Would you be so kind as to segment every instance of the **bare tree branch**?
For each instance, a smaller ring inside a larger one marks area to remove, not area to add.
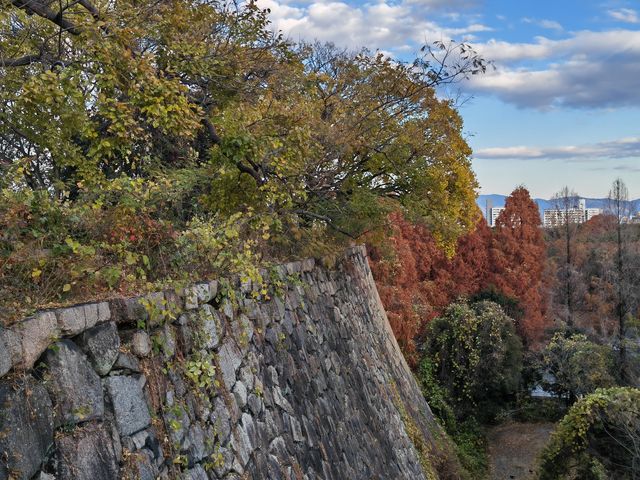
[[[0,67],[16,67],[25,66],[41,61],[43,55],[39,54],[36,55],[34,54],[32,55],[25,55],[25,56],[12,59],[4,59],[0,58]]]
[[[33,13],[52,22],[71,34],[76,35],[80,34],[80,28],[73,23],[63,17],[62,12],[57,13],[43,3],[37,0],[12,0],[12,4],[18,8],[22,9],[29,13]]]

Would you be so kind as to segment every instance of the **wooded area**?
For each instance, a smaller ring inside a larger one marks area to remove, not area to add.
[[[451,102],[437,98],[434,88],[483,71],[487,63],[465,44],[428,44],[412,64],[400,63],[377,52],[341,50],[331,44],[293,44],[269,29],[268,14],[253,2],[238,3],[219,1],[111,2],[19,0],[3,7],[0,19],[0,262],[0,286],[3,317],[15,317],[37,307],[107,293],[147,290],[168,283],[210,276],[213,271],[238,271],[257,278],[256,264],[280,258],[321,254],[387,225],[386,215],[397,208],[429,227],[442,247],[451,249],[457,238],[475,223],[473,204],[476,182],[468,160],[471,152],[461,133],[462,121]]]

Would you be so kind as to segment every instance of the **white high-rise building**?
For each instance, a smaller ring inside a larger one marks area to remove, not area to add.
[[[567,223],[583,223],[602,213],[602,209],[596,208],[586,208],[586,199],[578,199],[577,203],[571,208],[567,209],[559,208],[545,209],[543,215],[543,225],[546,227],[554,227],[563,225]]]
[[[589,221],[592,218],[603,213],[603,210],[599,208],[586,208],[585,211],[585,221]]]
[[[567,223],[583,223],[585,216],[584,210],[577,208],[573,208],[569,209],[545,209],[543,215],[543,223],[545,227],[554,227],[564,225]]]
[[[496,221],[499,215],[505,208],[506,207],[492,207],[487,210],[487,221],[490,227],[495,227],[496,225]]]

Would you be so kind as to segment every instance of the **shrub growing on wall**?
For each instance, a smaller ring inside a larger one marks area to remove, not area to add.
[[[640,390],[634,388],[617,387],[608,389],[600,389],[578,401],[569,411],[559,424],[542,454],[539,475],[539,480],[557,480],[570,479],[593,480],[618,479],[637,479],[640,471]]]

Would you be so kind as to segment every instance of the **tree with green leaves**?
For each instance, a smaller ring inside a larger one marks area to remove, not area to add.
[[[93,287],[130,291],[170,277],[178,270],[204,276],[213,269],[245,266],[262,258],[314,254],[386,225],[388,212],[400,209],[410,218],[429,227],[441,247],[452,251],[457,237],[473,226],[476,181],[470,165],[470,150],[462,135],[462,121],[452,102],[438,98],[436,87],[484,71],[487,63],[466,45],[436,43],[426,48],[413,63],[405,64],[373,52],[344,52],[329,45],[293,45],[271,30],[267,13],[252,1],[240,3],[218,0],[122,1],[87,0],[52,3],[42,0],[3,2],[0,18],[0,208],[1,298],[11,298],[11,311],[28,296],[30,304],[64,300],[71,295],[89,295]],[[225,250],[224,239],[234,239],[232,248]]]
[[[424,356],[419,369],[428,401],[433,392],[446,405],[451,405],[458,420],[470,415],[475,416],[482,420],[492,420],[504,404],[515,395],[519,387],[522,367],[522,342],[516,334],[514,321],[505,315],[500,306],[491,302],[484,301],[472,304],[461,302],[452,304],[443,315],[431,321],[425,336]],[[442,411],[445,418],[449,415],[444,407]]]
[[[608,387],[614,385],[614,380],[612,375],[611,352],[609,347],[599,345],[591,341],[583,334],[576,333],[567,335],[562,332],[557,332],[542,352],[542,369],[553,376],[553,382],[545,385],[546,389],[553,392],[560,398],[564,398],[569,405],[600,387]]]
[[[538,476],[539,480],[562,480],[566,479],[597,480],[613,479],[636,480],[640,475],[640,389],[616,387],[608,389],[599,389],[577,402],[557,426],[548,444],[542,452]]]

